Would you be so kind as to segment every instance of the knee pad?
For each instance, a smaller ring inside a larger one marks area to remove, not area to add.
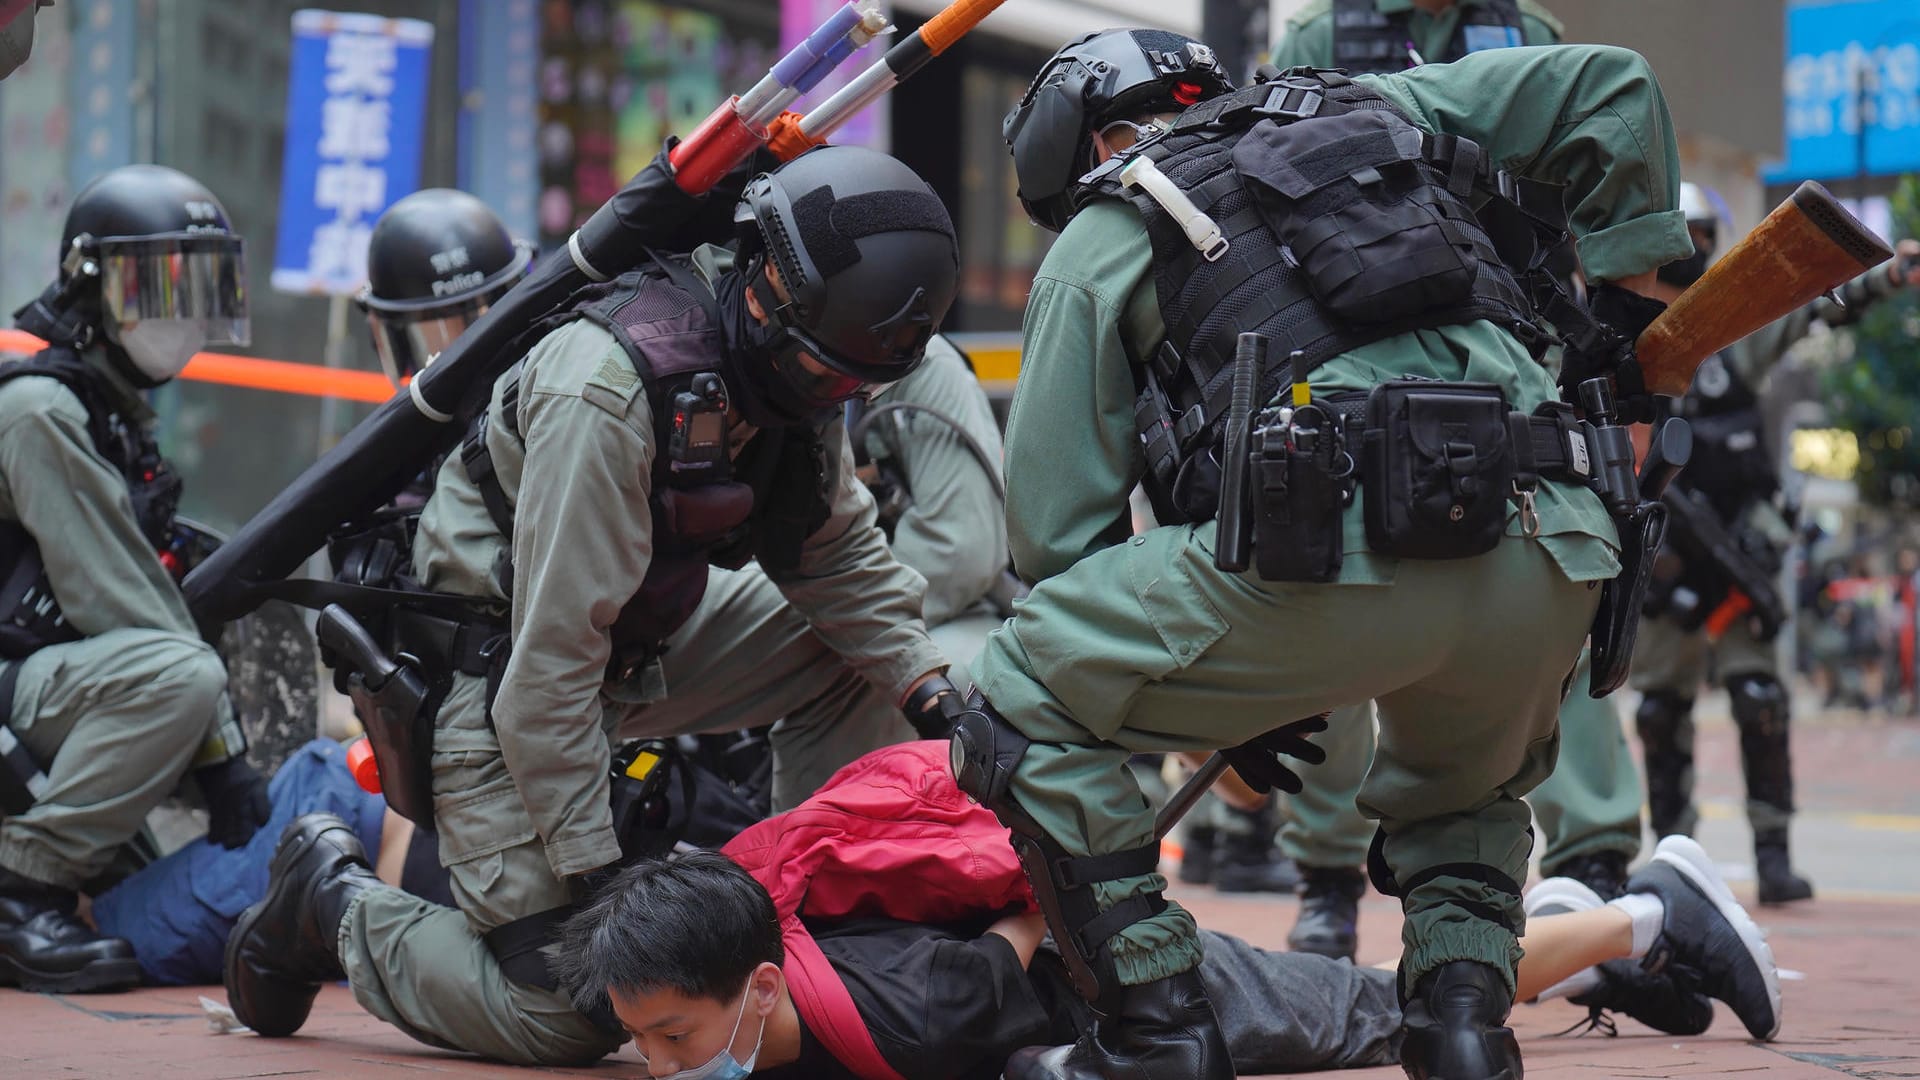
[[[1019,805],[1009,792],[1013,776],[1032,742],[1004,720],[976,688],[969,696],[966,709],[955,718],[950,745],[950,766],[961,790],[993,813],[1012,832],[1011,841],[1076,991],[1098,1011],[1109,1014],[1122,988],[1115,975],[1110,942],[1123,928],[1166,911],[1167,904],[1160,892],[1132,896],[1102,911],[1092,887],[1099,883],[1155,873],[1159,859],[1158,844],[1100,855],[1074,856]]]
[[[1750,800],[1770,805],[1789,813],[1793,811],[1794,797],[1790,752],[1788,693],[1777,680],[1767,675],[1739,676],[1728,681],[1731,710],[1740,735],[1743,768]]]
[[[1682,723],[1690,716],[1694,703],[1693,698],[1666,691],[1650,691],[1644,695],[1635,715],[1636,728],[1643,742],[1651,748],[1667,749],[1673,746]]]
[[[1787,691],[1779,681],[1768,675],[1744,675],[1730,679],[1727,684],[1733,718],[1744,735],[1750,730],[1763,738],[1785,733],[1789,715]]]

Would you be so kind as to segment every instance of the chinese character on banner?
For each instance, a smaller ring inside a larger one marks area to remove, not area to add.
[[[387,207],[418,187],[433,25],[422,21],[303,9],[294,14],[280,225],[272,283],[276,289],[297,293],[342,295],[356,291],[366,279],[366,253],[373,224]]]

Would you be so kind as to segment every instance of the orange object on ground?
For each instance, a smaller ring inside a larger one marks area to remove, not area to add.
[[[367,738],[363,737],[351,743],[347,751],[347,765],[354,778],[361,788],[371,794],[382,794],[382,787],[377,765],[370,742]]]

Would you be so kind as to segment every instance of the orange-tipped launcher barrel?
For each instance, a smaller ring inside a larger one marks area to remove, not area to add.
[[[1647,388],[1656,394],[1684,395],[1699,364],[1710,355],[1769,324],[1893,256],[1892,250],[1837,202],[1822,185],[1807,180],[1755,229],[1731,248],[1642,332],[1635,349]]]

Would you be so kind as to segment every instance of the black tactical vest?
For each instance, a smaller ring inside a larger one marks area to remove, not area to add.
[[[1140,213],[1152,245],[1156,292],[1167,335],[1153,356],[1133,358],[1140,394],[1139,419],[1157,511],[1199,521],[1210,515],[1208,482],[1182,467],[1209,468],[1230,393],[1230,365],[1238,333],[1257,330],[1271,338],[1270,364],[1254,400],[1271,401],[1285,382],[1334,356],[1408,331],[1487,319],[1510,330],[1531,346],[1543,340],[1528,300],[1507,264],[1538,265],[1544,241],[1527,228],[1502,228],[1497,246],[1468,200],[1517,207],[1499,195],[1517,182],[1494,171],[1477,144],[1454,136],[1430,136],[1400,115],[1385,99],[1334,72],[1297,69],[1270,81],[1186,109],[1164,135],[1144,141],[1084,176],[1075,192],[1079,206],[1097,198],[1125,198]],[[1217,224],[1228,246],[1216,259],[1196,249],[1170,214],[1143,189],[1124,187],[1120,173],[1136,155],[1147,158]],[[1367,190],[1385,191],[1384,206],[1368,201]]]
[[[166,551],[171,545],[182,481],[163,458],[154,439],[143,425],[117,411],[103,375],[89,367],[75,350],[57,346],[45,350],[28,360],[0,367],[0,384],[31,375],[53,379],[69,389],[80,401],[87,414],[87,429],[95,450],[125,479],[136,524],[155,552]],[[46,573],[37,542],[18,521],[0,523],[0,657],[18,658],[48,644],[77,639],[80,635],[64,620]]]
[[[655,425],[655,454],[649,503],[653,522],[653,557],[640,590],[623,610],[614,628],[617,666],[622,654],[652,648],[690,618],[704,594],[709,565],[736,570],[754,558],[775,572],[797,565],[804,539],[823,525],[830,514],[827,449],[819,429],[806,425],[758,430],[732,461],[729,478],[691,485],[675,472],[670,452],[675,395],[690,388],[698,375],[721,376],[728,347],[716,307],[679,256],[662,256],[678,263],[671,267],[650,264],[578,291],[546,330],[583,318],[607,330],[617,340],[644,384]],[[510,538],[513,530],[495,479],[483,480],[473,453],[463,452],[469,474],[480,487],[501,532]],[[478,423],[466,446],[484,445],[484,426]],[[503,413],[511,422],[516,411],[510,401]]]
[[[1355,74],[1396,73],[1412,67],[1410,24],[1414,14],[1410,9],[1390,15],[1379,12],[1375,0],[1332,0],[1333,36],[1333,66]],[[1517,0],[1488,0],[1476,5],[1460,5],[1460,19],[1443,55],[1421,57],[1427,62],[1451,62],[1478,50],[1527,44]]]
[[[1766,443],[1764,419],[1757,396],[1723,351],[1702,363],[1687,394],[1680,401],[1680,413],[1688,418],[1693,434],[1693,457],[1674,483],[1704,493],[1727,522],[1738,521],[1748,504],[1771,499],[1780,488],[1778,469]]]

